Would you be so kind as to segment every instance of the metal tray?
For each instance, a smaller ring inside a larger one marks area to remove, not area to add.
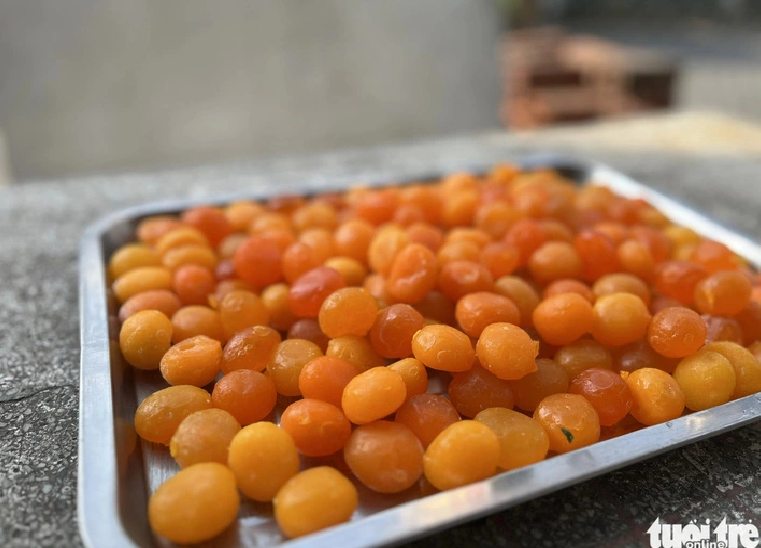
[[[138,219],[152,214],[176,212],[199,203],[190,199],[131,208],[105,217],[88,228],[80,243],[81,362],[78,503],[80,533],[86,546],[124,548],[164,546],[168,544],[152,535],[147,522],[147,501],[150,494],[166,478],[178,469],[166,450],[137,440],[131,425],[138,402],[153,390],[165,386],[159,374],[134,370],[123,362],[118,347],[118,322],[114,318],[115,308],[107,289],[105,271],[106,258],[121,244],[133,239]],[[408,541],[512,506],[692,442],[748,424],[761,417],[761,392],[705,411],[690,414],[672,421],[643,429],[451,491],[431,494],[416,486],[396,496],[381,496],[359,486],[361,504],[352,521],[310,536],[285,542],[273,520],[270,505],[243,501],[238,520],[223,536],[200,546],[259,547],[284,544],[290,547],[365,548],[390,545]],[[757,267],[761,267],[761,246],[665,196],[605,166],[546,156],[516,159],[526,169],[542,166],[556,169],[572,180],[608,186],[621,196],[645,198],[676,222],[724,243]],[[316,179],[303,185],[305,194],[346,188],[354,181]],[[218,204],[237,198],[266,198],[277,193],[275,188],[259,193],[220,197]],[[431,180],[440,177],[441,173],[410,174],[409,181]],[[388,174],[381,174],[366,183],[380,186],[391,182]],[[490,166],[463,166],[473,173],[484,173]]]

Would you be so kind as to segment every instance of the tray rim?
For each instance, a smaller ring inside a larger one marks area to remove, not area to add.
[[[302,538],[283,542],[280,546],[311,548],[339,546],[363,548],[386,546],[412,540],[510,507],[677,448],[751,423],[761,418],[761,392],[711,409],[691,414],[509,472],[460,488],[431,495]],[[314,193],[345,189],[357,182],[356,177],[315,177],[304,184],[230,193],[214,197],[192,198],[159,201],[126,208],[104,215],[86,228],[79,245],[80,375],[77,506],[80,537],[87,548],[106,545],[127,548],[137,547],[125,530],[118,511],[116,454],[106,299],[105,270],[102,239],[115,225],[145,216],[176,211],[199,204],[226,203],[239,199],[260,199],[288,192]],[[645,198],[676,222],[726,244],[761,269],[761,246],[742,234],[727,228],[703,214],[603,164],[548,153],[510,156],[501,161],[515,163],[526,169],[540,167],[576,169],[595,184],[604,184],[623,196]],[[362,184],[378,186],[437,178],[455,169],[404,173],[402,178],[392,171],[379,171],[372,177],[362,177]],[[478,165],[463,165],[461,171],[484,172],[499,162],[489,162]]]

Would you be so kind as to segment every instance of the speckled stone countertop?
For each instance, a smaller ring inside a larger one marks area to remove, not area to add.
[[[76,501],[78,416],[79,335],[77,251],[83,229],[100,216],[126,206],[169,198],[209,196],[252,189],[260,185],[294,186],[317,175],[362,177],[379,170],[398,175],[427,169],[456,169],[470,164],[506,160],[520,153],[552,150],[603,161],[666,192],[757,239],[761,239],[761,154],[747,143],[748,126],[729,135],[741,136],[735,147],[721,134],[714,148],[694,148],[679,141],[679,116],[662,120],[640,121],[636,127],[623,122],[576,131],[549,131],[529,135],[489,134],[409,145],[170,172],[44,182],[0,189],[0,546],[82,546],[78,531]],[[666,454],[413,543],[417,547],[640,546],[647,542],[645,531],[657,516],[674,524],[706,519],[761,523],[761,486],[757,467],[761,451],[761,422]],[[648,139],[632,139],[631,146],[621,146],[634,130],[644,135],[672,131],[676,148],[654,138],[657,146],[647,146]],[[692,140],[700,124],[689,127]]]

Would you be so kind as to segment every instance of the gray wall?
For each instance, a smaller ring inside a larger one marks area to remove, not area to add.
[[[0,127],[6,134],[12,170],[17,179],[186,164],[359,145],[497,127],[499,84],[496,56],[497,18],[490,0],[0,0]]]

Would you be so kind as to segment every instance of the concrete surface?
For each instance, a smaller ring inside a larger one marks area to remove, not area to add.
[[[318,156],[292,158],[174,172],[58,181],[0,189],[0,366],[0,547],[17,548],[31,546],[80,547],[77,525],[76,499],[79,344],[77,301],[77,244],[85,226],[101,215],[132,204],[191,195],[200,197],[276,184],[286,188],[318,175],[357,176],[382,170],[396,177],[425,168],[449,170],[476,162],[497,162],[527,151],[567,150],[578,156],[597,158],[652,184],[732,225],[740,219],[744,230],[761,240],[761,194],[757,189],[761,174],[761,158],[757,155],[716,155],[656,150],[631,153],[564,141],[550,134],[531,143],[514,136],[493,134]],[[675,523],[708,519],[761,523],[761,490],[758,477],[758,456],[761,452],[761,422],[669,453],[411,544],[414,548],[495,546],[536,548],[545,546],[634,547],[645,543],[645,531],[656,517]]]
[[[4,0],[0,2],[0,125],[7,133],[12,168],[18,181],[54,176],[193,165],[210,162],[365,145],[497,127],[500,94],[496,50],[498,23],[491,0],[328,0],[227,0],[218,3],[205,0],[98,0]]]

